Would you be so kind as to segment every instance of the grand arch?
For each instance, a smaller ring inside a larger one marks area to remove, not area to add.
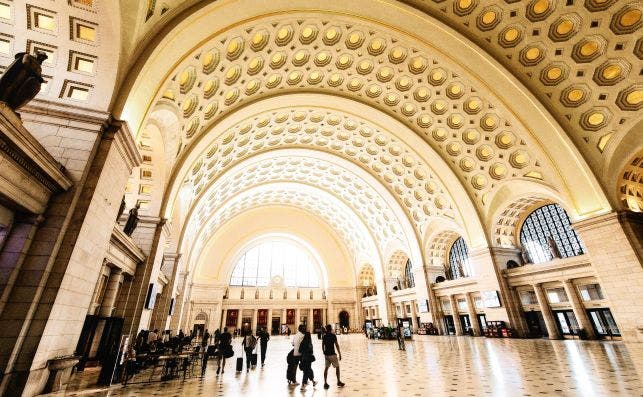
[[[151,326],[175,328],[194,296],[209,304],[207,288],[214,287],[218,300],[223,278],[199,278],[209,262],[220,272],[231,262],[217,256],[219,247],[239,247],[260,235],[297,230],[301,238],[319,232],[327,243],[317,250],[339,266],[328,273],[342,272],[341,291],[329,297],[315,296],[316,302],[358,314],[362,301],[370,314],[394,321],[393,312],[438,322],[442,307],[467,307],[471,314],[483,292],[497,291],[504,306],[484,307],[489,319],[507,321],[523,332],[518,293],[537,292],[542,281],[573,292],[574,282],[600,284],[626,340],[642,340],[637,292],[626,286],[641,284],[641,141],[641,76],[643,8],[638,0],[515,1],[449,0],[331,0],[318,7],[308,0],[175,0],[141,2],[97,0],[41,1],[0,1],[0,62],[5,68],[17,51],[44,51],[51,56],[43,69],[45,83],[39,97],[21,110],[22,118],[8,117],[33,144],[25,158],[44,162],[59,185],[45,187],[38,210],[24,214],[24,198],[14,194],[8,210],[0,207],[0,239],[0,251],[18,246],[3,280],[0,313],[0,340],[7,348],[0,354],[1,392],[26,388],[25,396],[43,391],[49,359],[73,352],[87,316],[121,310],[129,333]],[[560,204],[588,249],[576,258],[558,258],[544,267],[520,263],[520,228],[528,214],[545,204]],[[415,286],[386,277],[385,266],[391,258],[410,258]],[[470,260],[471,276],[432,283],[443,275],[455,241],[459,262]],[[356,279],[365,264],[371,265],[377,296],[359,297]],[[126,209],[141,203],[139,228],[130,236],[123,232],[128,212],[117,213],[124,193]],[[102,284],[127,285],[134,298],[101,300]],[[194,307],[192,319],[202,312],[207,322],[220,321],[219,309]],[[148,287],[159,286],[159,304],[152,310],[145,304]],[[179,317],[166,315],[176,298]],[[559,272],[560,267],[577,269],[579,273]],[[573,308],[582,324],[582,309]]]

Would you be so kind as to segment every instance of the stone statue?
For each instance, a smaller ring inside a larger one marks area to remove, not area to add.
[[[42,77],[42,64],[48,57],[44,52],[38,52],[35,56],[22,52],[16,54],[14,62],[7,69],[0,79],[0,101],[5,102],[14,111],[22,107],[34,98],[39,92],[44,81]]]
[[[129,215],[127,221],[123,230],[124,232],[127,236],[131,236],[135,229],[136,229],[138,222],[138,210],[140,207],[140,203],[137,203],[136,206],[131,209],[130,208]]]
[[[550,253],[552,257],[552,259],[561,258],[562,256],[560,252],[554,239],[550,236],[548,236],[547,239],[547,243],[549,247]]]
[[[125,208],[126,204],[125,199],[125,197],[123,196],[118,212],[116,219],[118,222],[118,219],[123,212]]]

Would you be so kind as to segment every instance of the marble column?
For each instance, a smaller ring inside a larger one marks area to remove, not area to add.
[[[301,318],[301,312],[299,308],[296,308],[295,311],[295,328],[298,328],[300,324]]]
[[[457,299],[456,301],[455,295],[450,295],[450,303],[452,314],[453,319],[456,332],[456,335],[463,335],[463,331],[459,316],[457,304]]]
[[[563,285],[568,298],[577,321],[580,328],[585,330],[587,337],[593,340],[596,336],[586,311],[578,295],[577,289],[574,285],[571,280],[563,280]]]
[[[254,335],[256,333],[257,329],[258,310],[259,309],[253,309],[253,314],[251,327],[251,331]]]
[[[269,307],[267,317],[267,322],[266,329],[269,334],[272,332],[272,325],[273,309]]]
[[[469,314],[470,318],[471,325],[474,331],[474,336],[478,336],[482,335],[481,329],[477,317],[475,309],[475,305],[471,293],[466,293],[465,295]]]
[[[243,310],[244,309],[240,308],[238,310],[237,322],[236,329],[239,330],[241,329],[242,325],[243,314]]]
[[[280,320],[280,324],[286,324],[287,318],[287,310],[285,307],[282,311]]]
[[[557,326],[556,320],[554,317],[547,299],[542,288],[542,284],[538,283],[533,285],[533,286],[537,299],[547,330],[550,339],[560,339],[561,337],[560,333]]]
[[[220,323],[219,329],[222,331],[223,331],[223,329],[226,325],[226,321],[227,317],[228,309],[223,309],[223,313],[222,318],[219,319]]]
[[[420,327],[420,325],[417,320],[418,315],[416,306],[416,302],[417,301],[414,300],[410,301],[411,309],[412,322],[414,330],[414,332],[418,332],[417,331]]]
[[[121,269],[117,268],[112,268],[107,284],[101,305],[99,311],[99,316],[106,317],[112,317],[114,309],[119,290],[124,278],[124,276]]]

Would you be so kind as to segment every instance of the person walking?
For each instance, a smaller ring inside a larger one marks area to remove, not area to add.
[[[324,384],[324,389],[329,389],[329,385],[327,379],[328,370],[331,365],[335,368],[336,372],[337,382],[338,387],[343,387],[345,384],[341,382],[339,361],[341,361],[341,352],[336,335],[332,332],[332,328],[329,323],[326,327],[326,331],[322,338],[322,350],[325,357]],[[336,347],[337,353],[335,350]]]
[[[232,339],[232,335],[228,332],[228,328],[224,327],[223,331],[219,337],[219,347],[217,357],[217,376],[219,373],[223,374],[225,369],[226,359],[232,357],[234,354],[231,344]]]
[[[247,372],[248,372],[252,364],[252,355],[254,350],[256,346],[257,339],[252,335],[252,331],[248,330],[245,335],[242,342],[242,346],[245,352]]]
[[[300,344],[299,351],[301,356],[300,361],[300,367],[303,373],[303,378],[300,390],[305,391],[307,386],[308,380],[312,380],[313,387],[315,387],[317,383],[314,379],[314,373],[311,366],[315,360],[313,348],[312,340],[310,332],[305,332],[304,336]]]
[[[260,332],[258,336],[260,340],[261,356],[261,366],[263,367],[265,364],[265,360],[267,348],[267,345],[270,338],[270,334],[265,327],[260,330]]]
[[[206,329],[203,335],[201,342],[202,350],[206,350],[207,347],[209,343],[210,335],[207,329]]]
[[[296,366],[300,363],[301,355],[300,351],[299,351],[301,343],[305,335],[306,327],[302,323],[298,328],[298,332],[294,335],[292,343],[293,347],[292,354],[293,352],[293,364],[296,370]],[[289,379],[291,385],[296,386],[300,384],[296,380],[296,374],[292,379]],[[290,331],[290,328],[287,329]]]
[[[398,349],[401,350],[405,350],[405,344],[403,332],[401,325],[398,324],[397,330],[396,330],[398,345]]]

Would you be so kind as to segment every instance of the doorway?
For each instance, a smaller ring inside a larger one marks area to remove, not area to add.
[[[543,317],[541,312],[537,311],[530,311],[525,313],[525,319],[527,324],[530,337],[537,338],[547,337],[548,333],[545,325]]]
[[[463,334],[466,335],[472,335],[472,330],[470,318],[468,314],[464,314],[459,316]]]
[[[554,315],[556,319],[559,332],[563,335],[573,335],[577,334],[579,327],[575,316],[572,310],[561,310],[559,311],[553,311]]]
[[[486,315],[484,314],[477,314],[477,318],[480,329],[481,334],[484,335],[484,332],[487,327],[486,319]]]
[[[454,320],[452,315],[446,315],[445,314],[444,319],[446,334],[449,335],[454,335],[456,334]]]
[[[606,308],[602,308],[600,309],[593,309],[587,310],[588,315],[590,318],[593,327],[596,334],[601,337],[610,336],[620,336],[620,332],[610,310]]]
[[[271,334],[274,335],[278,335],[280,331],[280,317],[272,317],[271,322]]]
[[[339,314],[339,323],[342,328],[348,328],[349,326],[349,313],[346,311],[341,311]]]

